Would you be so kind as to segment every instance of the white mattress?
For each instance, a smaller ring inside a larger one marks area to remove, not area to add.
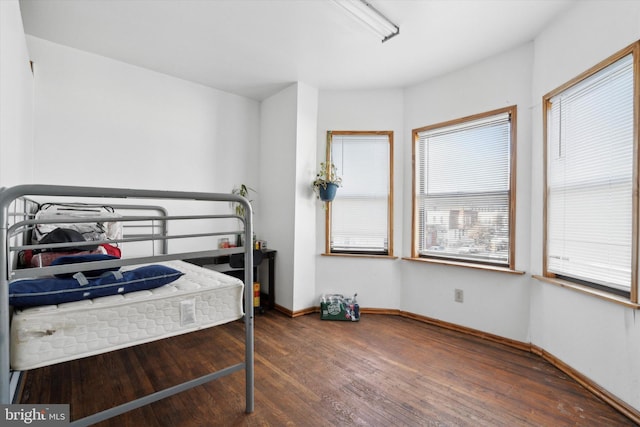
[[[186,273],[176,281],[155,289],[62,304],[28,308],[14,313],[11,326],[11,367],[16,370],[26,370],[98,354],[226,323],[243,317],[243,282],[236,278],[181,261],[161,263]]]

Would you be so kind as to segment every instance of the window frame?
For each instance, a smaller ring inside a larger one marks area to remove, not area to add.
[[[515,236],[516,218],[516,182],[517,174],[516,168],[517,146],[517,104],[505,107],[430,125],[418,128],[412,130],[412,214],[411,259],[442,264],[453,265],[500,271],[515,272],[516,240]],[[510,115],[509,165],[510,175],[508,179],[509,185],[509,229],[508,233],[509,237],[508,260],[506,264],[500,264],[483,261],[476,261],[454,257],[424,255],[419,253],[419,226],[418,222],[420,218],[418,195],[419,168],[418,161],[418,145],[420,141],[420,133],[440,128],[444,128],[499,115],[505,113]]]
[[[326,154],[325,158],[328,163],[332,162],[331,147],[333,136],[366,135],[373,135],[375,136],[384,135],[388,137],[389,149],[389,156],[388,175],[389,188],[387,198],[387,253],[360,251],[332,251],[331,247],[332,215],[332,206],[333,202],[326,203],[325,216],[325,251],[323,255],[338,256],[372,257],[377,258],[394,258],[393,229],[393,224],[394,214],[393,210],[394,188],[394,132],[389,130],[381,131],[344,131],[328,130],[326,138]]]
[[[591,294],[615,301],[637,305],[639,296],[638,284],[639,246],[640,236],[639,215],[640,139],[639,133],[640,123],[640,39],[610,56],[572,79],[546,94],[542,97],[543,141],[543,239],[542,277],[537,277],[558,285],[584,291]],[[551,107],[551,99],[574,87],[580,83],[630,54],[633,58],[633,127],[632,204],[631,276],[629,293],[623,295],[614,288],[550,272],[548,264],[548,240],[549,236],[548,199],[548,182],[549,118]]]

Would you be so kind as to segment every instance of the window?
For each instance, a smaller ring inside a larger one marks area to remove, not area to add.
[[[546,165],[544,276],[564,279],[627,297],[637,302],[637,268],[636,264],[638,235],[638,205],[633,195],[637,193],[638,155],[637,113],[638,89],[634,84],[638,77],[634,75],[634,62],[637,70],[639,46],[638,42],[544,97]]]
[[[480,264],[513,269],[514,257],[514,215],[515,191],[514,187],[516,106],[506,108],[414,130],[414,207],[412,257],[436,260]]]
[[[327,138],[327,158],[337,167],[337,173],[342,179],[342,187],[338,189],[336,197],[329,205],[326,216],[327,231],[326,253],[338,254],[393,255],[392,232],[392,187],[393,131],[329,131]]]

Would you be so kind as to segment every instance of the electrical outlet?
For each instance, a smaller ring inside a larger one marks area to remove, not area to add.
[[[462,303],[464,299],[464,295],[463,290],[459,289],[455,289],[454,294],[454,298],[455,302]]]

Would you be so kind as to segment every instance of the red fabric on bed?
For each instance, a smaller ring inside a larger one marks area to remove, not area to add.
[[[56,259],[64,256],[77,255],[103,254],[105,251],[99,248],[92,251],[80,251],[58,252],[45,252],[36,254],[31,257],[30,266],[33,267],[43,267],[50,266],[52,262]]]

